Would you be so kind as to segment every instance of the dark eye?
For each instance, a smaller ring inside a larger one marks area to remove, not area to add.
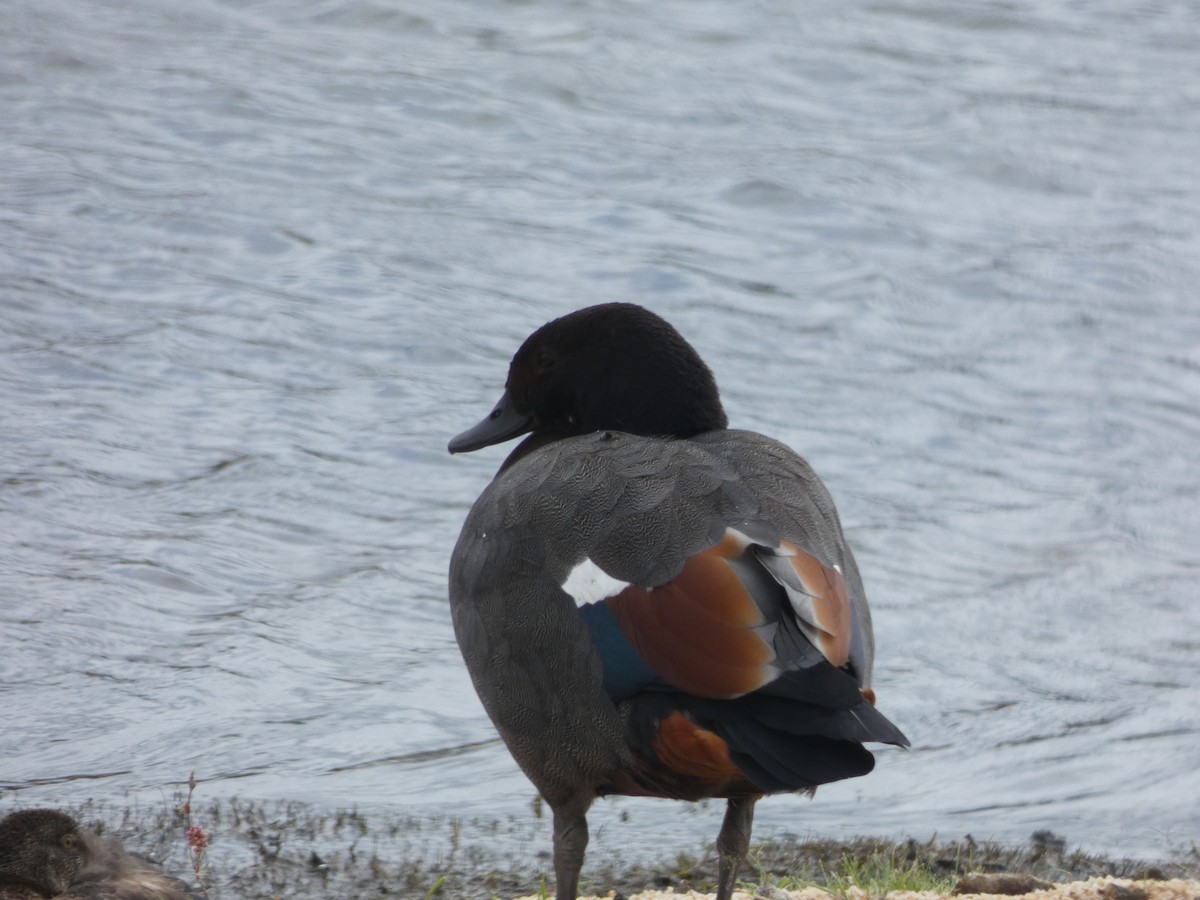
[[[556,363],[556,358],[553,353],[545,349],[539,349],[535,357],[535,366],[538,371],[546,371],[554,367]]]
[[[64,848],[68,850],[74,850],[77,845],[77,836],[73,834],[64,834],[61,839],[61,843]]]

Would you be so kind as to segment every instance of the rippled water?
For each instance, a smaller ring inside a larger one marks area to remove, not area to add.
[[[1089,849],[1139,853],[1200,838],[1200,298],[1200,11],[1187,3],[683,2],[432,0],[419,6],[352,0],[284,4],[16,1],[0,24],[0,759],[0,808],[82,800],[159,803],[194,769],[207,796],[283,797],[327,806],[526,819],[532,790],[501,747],[472,692],[450,633],[444,570],[461,520],[506,451],[450,459],[445,440],[491,408],[515,345],[541,321],[592,302],[634,298],[675,322],[714,367],[734,423],[780,436],[812,460],[837,497],[877,614],[879,704],[915,741],[911,753],[885,750],[872,777],[762,804],[758,833],[1021,838],[1046,826]],[[596,847],[691,847],[716,833],[719,810],[617,799],[598,804]]]

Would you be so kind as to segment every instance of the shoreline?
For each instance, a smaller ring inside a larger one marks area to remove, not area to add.
[[[452,819],[423,820],[409,816],[368,816],[353,810],[323,810],[300,803],[229,800],[191,804],[191,821],[205,829],[209,842],[198,874],[204,890],[195,895],[217,900],[388,896],[456,900],[536,896],[554,883],[549,845],[513,837],[529,823],[472,821],[465,837],[463,823]],[[784,899],[801,889],[815,887],[857,900],[903,891],[947,895],[967,873],[1015,873],[1058,885],[1102,876],[1162,882],[1176,878],[1198,883],[1189,896],[1200,898],[1200,846],[1164,846],[1160,859],[1142,860],[1092,854],[1069,847],[1067,840],[1048,831],[1038,831],[1022,847],[975,841],[969,834],[955,840],[858,838],[846,841],[776,838],[754,844],[740,880],[757,895]],[[85,827],[121,838],[128,850],[145,855],[172,875],[197,883],[188,849],[186,797],[150,810],[89,803],[66,809]],[[710,894],[716,887],[716,856],[711,844],[652,861],[623,862],[618,853],[598,853],[585,867],[581,893],[631,899],[650,891]],[[1128,896],[1114,896],[1109,900],[1143,900],[1150,895],[1140,888]]]

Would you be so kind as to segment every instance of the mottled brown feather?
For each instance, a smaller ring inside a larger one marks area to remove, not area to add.
[[[789,541],[783,539],[781,546],[790,553],[788,560],[812,598],[812,608],[817,620],[813,623],[819,630],[818,647],[831,664],[837,667],[845,665],[849,661],[853,620],[850,603],[850,598],[845,579],[839,571],[824,564]]]

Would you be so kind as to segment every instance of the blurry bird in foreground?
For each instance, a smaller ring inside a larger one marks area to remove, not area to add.
[[[47,898],[66,900],[189,900],[193,895],[186,883],[162,874],[148,861],[125,851],[118,840],[83,831],[71,817],[57,810],[35,809],[15,812],[0,820],[0,900],[40,900]]]
[[[88,846],[81,831],[72,818],[55,810],[36,809],[15,812],[0,820],[0,900],[31,900],[62,895],[86,866],[90,857]]]

